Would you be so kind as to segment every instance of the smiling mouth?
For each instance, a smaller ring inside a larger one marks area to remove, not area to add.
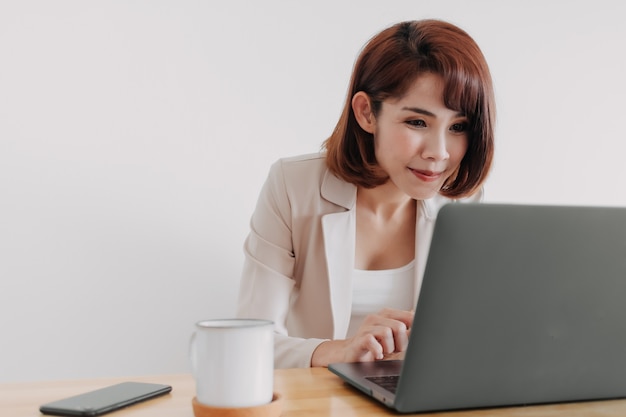
[[[428,182],[436,181],[437,180],[442,176],[443,172],[443,171],[438,172],[427,170],[420,170],[409,168],[409,169],[415,176],[423,181]]]

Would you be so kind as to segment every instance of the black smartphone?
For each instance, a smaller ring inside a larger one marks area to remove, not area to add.
[[[172,390],[172,386],[160,384],[137,382],[125,382],[99,389],[42,405],[39,411],[44,414],[62,416],[97,416],[168,393]]]

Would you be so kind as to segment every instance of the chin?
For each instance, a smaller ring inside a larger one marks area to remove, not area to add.
[[[439,190],[434,190],[432,191],[422,191],[414,193],[406,193],[411,197],[416,200],[424,200],[429,199],[436,196],[438,194]]]

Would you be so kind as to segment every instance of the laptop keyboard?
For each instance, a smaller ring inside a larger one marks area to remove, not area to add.
[[[366,379],[374,383],[395,394],[397,385],[399,379],[399,375],[388,375],[386,376],[376,376],[366,377]]]

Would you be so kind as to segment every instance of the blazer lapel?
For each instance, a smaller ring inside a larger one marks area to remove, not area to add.
[[[322,224],[324,239],[324,244],[328,270],[328,283],[333,324],[333,339],[340,339],[345,338],[350,320],[352,297],[352,274],[354,262],[356,226],[355,219],[356,187],[352,184],[342,181],[327,171],[321,189],[322,197],[339,206],[343,207],[346,211],[328,214],[322,217]]]

